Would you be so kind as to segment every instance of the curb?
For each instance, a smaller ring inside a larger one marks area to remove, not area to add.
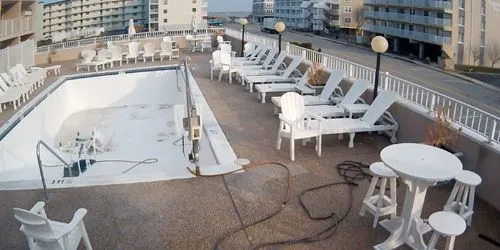
[[[416,61],[396,55],[388,53],[385,53],[384,56],[386,56],[397,59],[412,63],[438,72],[446,74],[460,79],[480,86],[496,92],[500,94],[500,88],[487,83],[467,76],[454,72],[448,71],[438,68]],[[295,31],[288,31],[288,32],[300,34],[311,37],[328,41],[335,43],[353,47],[357,47],[357,48],[366,50],[371,51],[370,49],[366,47],[337,40],[321,36],[309,34],[301,32]]]

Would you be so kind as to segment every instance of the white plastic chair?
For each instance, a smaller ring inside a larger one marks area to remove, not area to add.
[[[160,61],[162,62],[164,57],[167,57],[168,55],[169,60],[171,60],[173,55],[172,48],[172,42],[170,41],[163,41],[160,45],[161,49],[160,56]]]
[[[77,72],[81,66],[82,67],[86,66],[88,71],[90,71],[90,66],[95,66],[92,62],[97,53],[96,52],[95,50],[85,50],[81,52],[81,56],[82,58],[81,62],[77,63],[76,66],[77,70],[76,68]]]
[[[250,42],[244,44],[244,57],[246,57],[250,55],[255,49],[256,45]]]
[[[134,59],[135,63],[137,63],[138,54],[139,46],[139,42],[130,42],[128,45],[128,53],[126,56],[126,60],[128,65],[129,59]]]
[[[220,50],[223,52],[230,53],[231,55],[232,50],[232,46],[229,44],[221,44],[220,46]]]
[[[221,64],[219,75],[219,82],[221,81],[222,77],[222,75],[228,73],[229,83],[232,83],[232,73],[236,72],[232,66],[231,63],[231,56],[229,53],[221,51],[220,56],[220,66]]]
[[[44,209],[45,202],[38,201],[32,209],[28,211],[20,208],[14,208],[14,216],[16,220],[22,223],[20,230],[24,233],[27,238],[30,249],[41,249],[54,250],[59,249],[70,250],[77,249],[80,241],[82,238],[86,249],[92,249],[92,248],[83,220],[83,219],[87,212],[87,210],[83,208],[78,209],[74,214],[73,219],[68,223],[64,223],[53,221],[48,219]]]
[[[212,44],[211,40],[207,39],[208,40],[203,40],[201,43],[201,49],[202,53],[206,50],[208,50],[212,52]]]
[[[277,142],[276,149],[280,150],[282,142],[282,138],[290,138],[290,158],[293,162],[295,158],[295,139],[303,139],[302,145],[305,145],[307,141],[305,139],[316,137],[316,143],[315,150],[318,156],[321,156],[321,140],[322,136],[321,129],[322,125],[319,121],[313,124],[309,123],[310,118],[317,118],[305,112],[304,105],[304,100],[302,96],[293,92],[289,92],[284,94],[281,98],[282,113],[279,116],[280,122]]]
[[[224,44],[229,44],[230,46],[230,41],[224,41],[223,37],[219,35],[219,36],[216,37],[218,44],[219,49],[221,45]]]
[[[144,63],[146,62],[147,58],[151,58],[152,62],[154,62],[155,51],[155,47],[153,43],[149,42],[144,45],[144,50],[143,59]]]
[[[118,46],[112,46],[110,50],[111,50],[111,60],[110,58],[111,63],[111,67],[113,67],[114,62],[119,62],[120,66],[122,66],[122,62],[123,58],[121,48]]]
[[[106,42],[107,48],[107,49],[111,49],[114,45],[112,41],[108,41]]]
[[[96,63],[96,68],[98,68],[98,66],[102,66],[103,71],[104,70],[107,63],[111,68],[111,65],[112,63],[110,59],[108,59],[108,55],[110,54],[110,51],[106,49],[102,49],[98,52],[97,57],[97,61],[93,63]],[[97,72],[97,69],[96,70]]]
[[[221,69],[221,64],[220,57],[222,52],[219,50],[215,50],[217,51],[212,52],[212,60],[209,61],[211,70],[211,80],[213,80],[213,75],[214,71],[220,71]]]
[[[167,36],[163,37],[163,42],[172,42],[172,38],[170,36]]]
[[[195,52],[196,48],[196,43],[194,39],[194,36],[187,34],[185,40],[186,38],[186,43],[187,49],[193,51],[191,52]]]

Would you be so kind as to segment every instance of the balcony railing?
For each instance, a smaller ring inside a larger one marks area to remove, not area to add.
[[[364,4],[378,5],[399,6],[422,8],[442,9],[451,10],[452,8],[452,2],[450,1],[427,0],[422,1],[402,0],[364,0]]]
[[[389,20],[393,20],[403,22],[413,23],[418,24],[435,26],[444,27],[450,27],[452,23],[451,19],[438,18],[434,17],[415,15],[391,12],[369,11],[364,11],[364,17],[380,19]]]
[[[438,45],[449,44],[451,43],[451,38],[430,34],[413,30],[394,28],[396,27],[389,27],[367,24],[363,26],[363,29],[368,31],[380,33],[394,36],[403,37],[415,40],[436,44]]]
[[[22,18],[0,20],[0,39],[9,39],[10,37],[14,37],[22,35],[28,32],[33,32],[33,18],[31,17],[20,17]]]

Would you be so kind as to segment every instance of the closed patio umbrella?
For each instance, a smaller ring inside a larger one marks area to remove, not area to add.
[[[133,19],[130,19],[129,22],[128,32],[129,38],[133,36],[135,33],[136,35],[136,29],[135,31],[134,23]]]

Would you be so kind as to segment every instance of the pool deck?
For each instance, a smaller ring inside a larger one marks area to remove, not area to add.
[[[46,210],[50,219],[69,222],[77,209],[84,206],[88,211],[84,221],[94,249],[213,249],[218,238],[233,229],[260,219],[281,205],[281,201],[286,191],[286,172],[276,164],[269,163],[244,172],[220,177],[205,177],[157,182],[49,190],[49,199],[46,203]],[[323,137],[323,156],[316,156],[311,143],[304,147],[297,143],[295,163],[289,161],[289,146],[286,140],[279,152],[275,148],[278,120],[274,114],[272,104],[261,104],[256,98],[256,93],[250,94],[240,84],[210,81],[208,54],[191,54],[194,75],[206,99],[238,157],[247,158],[253,163],[282,162],[291,169],[291,199],[277,216],[235,234],[222,242],[221,249],[248,249],[263,243],[307,237],[321,231],[332,224],[332,220],[320,221],[310,220],[298,202],[297,195],[309,188],[343,180],[335,169],[335,165],[346,160],[359,161],[368,164],[379,160],[380,150],[389,144],[388,139],[375,133],[356,136],[354,149],[347,148],[347,137],[340,141],[334,136]],[[370,249],[387,238],[390,234],[380,227],[372,229],[372,215],[360,217],[358,213],[369,182],[361,181],[359,186],[353,188],[353,201],[351,211],[332,237],[315,243],[288,245],[284,249]],[[0,249],[27,249],[26,240],[13,216],[12,207],[29,209],[43,197],[41,190],[22,191],[0,191]],[[455,249],[497,249],[494,245],[479,238],[477,234],[484,234],[500,242],[500,213],[477,198],[472,226],[456,240]],[[333,212],[340,215],[347,211],[349,202],[349,189],[346,185],[328,188],[307,196],[306,202],[316,216],[327,215]],[[450,185],[429,188],[422,217],[426,218],[433,212],[441,210],[452,189]],[[398,187],[398,211],[402,207],[406,186],[402,184]],[[74,62],[63,63],[62,74],[75,74]],[[0,120],[5,120],[13,114],[12,109],[0,113]],[[122,66],[127,67],[153,66],[160,63],[140,63]],[[58,78],[52,75],[47,78],[47,86]],[[438,249],[443,249],[444,239],[438,243]]]

